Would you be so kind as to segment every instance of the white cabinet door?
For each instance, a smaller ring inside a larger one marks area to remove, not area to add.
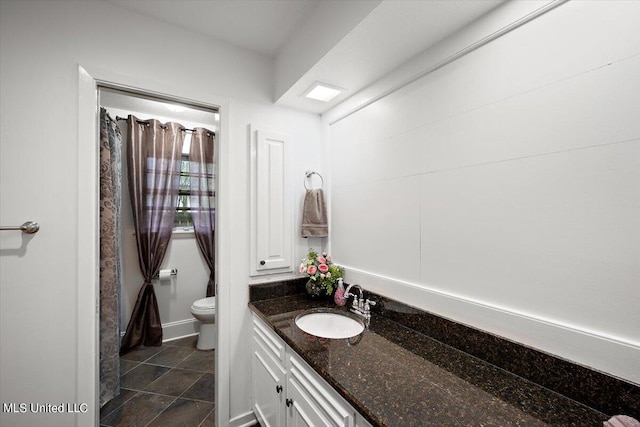
[[[281,427],[285,425],[286,372],[284,366],[285,344],[258,319],[254,317],[252,347],[252,374],[253,408],[258,420],[263,427]]]
[[[304,415],[310,420],[322,420],[321,424],[312,424],[312,425],[332,427],[355,427],[355,411],[337,392],[294,352],[289,349],[287,360],[287,373],[288,397],[293,399],[294,407],[297,402],[299,408],[305,408]],[[296,393],[298,401],[294,397]],[[299,410],[295,412],[303,412]]]
[[[287,427],[325,427],[331,424],[321,415],[321,411],[314,405],[313,399],[307,394],[304,386],[297,381],[295,377],[289,376],[287,383]]]
[[[292,271],[293,221],[292,198],[288,171],[290,167],[289,162],[287,136],[268,131],[256,130],[252,136],[254,145],[252,160],[251,195],[251,207],[252,223],[251,274],[255,275],[288,272]]]
[[[258,348],[253,351],[253,371],[254,411],[262,427],[282,427],[284,423],[285,372],[275,364],[270,357]]]

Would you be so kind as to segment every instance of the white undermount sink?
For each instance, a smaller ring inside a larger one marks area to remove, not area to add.
[[[365,328],[364,322],[348,313],[330,309],[324,309],[320,308],[305,311],[296,317],[295,322],[299,328],[308,334],[323,338],[340,339],[350,338],[361,334]]]

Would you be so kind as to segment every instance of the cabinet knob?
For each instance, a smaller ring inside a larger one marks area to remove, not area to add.
[[[265,260],[261,260],[260,263],[260,265],[264,266],[266,263],[266,261]]]
[[[276,391],[277,393],[281,393],[283,389],[281,385],[277,385],[276,387]]]
[[[286,406],[289,407],[293,405],[293,400],[291,399],[286,399]]]

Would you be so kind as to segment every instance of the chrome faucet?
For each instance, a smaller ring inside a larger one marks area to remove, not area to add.
[[[345,291],[344,297],[347,298],[350,296],[353,296],[352,308],[351,311],[356,312],[361,311],[362,308],[361,303],[363,296],[363,290],[361,286],[356,284],[349,284]],[[359,292],[359,297],[349,291],[353,288],[357,288]]]
[[[346,299],[347,297],[353,296],[352,306],[350,310],[355,313],[363,316],[368,319],[371,316],[370,311],[370,306],[376,305],[376,302],[368,299],[365,300],[363,296],[363,290],[361,286],[356,284],[350,284],[347,288],[344,295]],[[357,288],[359,292],[359,296],[354,294],[349,291],[353,288]]]

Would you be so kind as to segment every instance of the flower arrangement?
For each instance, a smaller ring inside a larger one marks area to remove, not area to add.
[[[323,294],[328,295],[332,295],[335,289],[335,285],[338,279],[343,277],[344,269],[332,263],[331,257],[325,252],[319,254],[311,249],[306,258],[302,259],[299,269],[300,273],[305,273],[309,276],[309,280],[307,284],[307,292],[313,296],[319,296]]]

